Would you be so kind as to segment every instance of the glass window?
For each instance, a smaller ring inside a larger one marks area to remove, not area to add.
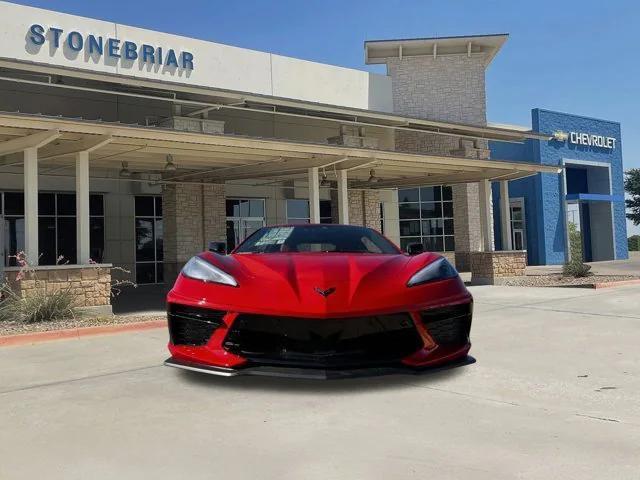
[[[420,199],[422,202],[429,201],[441,201],[441,189],[440,185],[435,187],[424,187],[420,188]]]
[[[309,202],[305,200],[290,199],[286,201],[287,217],[288,221],[296,219],[310,219],[310,213]]]
[[[264,211],[265,213],[264,199],[226,199],[227,226],[227,250],[231,251],[246,238],[265,224]],[[254,216],[249,215],[254,213]]]
[[[56,231],[56,221],[55,217],[44,217],[39,218],[38,227],[38,238],[40,253],[39,263],[42,265],[55,265],[57,257],[56,246],[57,242]]]
[[[419,195],[419,189],[415,188],[411,189],[398,189],[398,200],[400,203],[413,202],[417,202],[420,200]]]
[[[440,219],[431,219],[429,220],[422,220],[422,235],[434,236],[435,235],[443,235],[443,226],[444,220]]]
[[[400,203],[399,206],[399,219],[420,219],[420,203]]]
[[[24,251],[25,246],[24,243],[24,219],[16,217],[5,217],[5,264],[9,266],[16,266],[16,262],[15,255],[19,252]]]
[[[454,249],[453,234],[454,234],[452,188],[448,186],[431,186],[426,187],[398,190],[400,229],[400,241],[403,251],[410,243],[423,243],[426,249],[432,251],[450,251]]]
[[[153,226],[153,219],[139,218],[135,219],[136,227],[136,262],[149,261],[155,261],[154,231]]]
[[[155,199],[155,216],[160,218],[163,214],[162,209],[162,196],[156,196]]]
[[[446,236],[444,237],[445,245],[445,251],[455,251],[455,244],[454,237],[452,236]]]
[[[442,202],[428,202],[426,203],[420,203],[421,209],[421,218],[442,218]]]
[[[104,204],[102,195],[94,194],[90,194],[90,216],[104,216]]]
[[[104,219],[103,217],[90,217],[90,258],[97,263],[102,263],[104,260]]]
[[[24,216],[24,197],[23,193],[13,192],[4,192],[4,216]]]
[[[309,201],[305,199],[288,199],[286,202],[287,223],[292,224],[299,224],[310,223],[310,210]],[[331,200],[320,200],[320,223],[329,224],[333,223]]]
[[[57,215],[63,215],[76,216],[76,198],[75,194],[57,194]]]
[[[332,215],[332,208],[331,201],[329,200],[321,200],[320,203],[320,211],[321,223],[331,223]],[[330,219],[329,220],[328,222],[323,221],[326,219]]]
[[[39,212],[38,225],[39,248],[40,252],[39,261],[40,265],[53,265],[57,263],[77,263],[75,193],[53,193],[43,192],[38,194],[38,208]],[[5,224],[5,265],[15,265],[15,259],[7,259],[8,256],[15,256],[17,252],[24,250],[24,222],[23,217],[24,203],[24,195],[20,192],[0,192],[0,206],[4,206]],[[102,262],[104,250],[104,221],[103,196],[99,194],[90,194],[90,254],[92,259],[97,262]]]
[[[61,263],[77,264],[76,239],[76,217],[58,217],[56,225],[57,227],[57,253]]]
[[[135,196],[135,216],[147,216],[152,217],[155,215],[154,200],[155,197],[151,196]]]
[[[55,194],[51,193],[38,193],[38,213],[40,216],[45,215],[50,215],[54,216],[56,212]]]
[[[160,283],[164,281],[163,268],[163,235],[162,196],[135,196],[135,203],[136,216],[135,221],[135,234],[136,238],[135,249],[136,284],[149,284]]]
[[[400,236],[417,236],[421,235],[420,226],[420,220],[410,220],[408,221],[400,221]]]

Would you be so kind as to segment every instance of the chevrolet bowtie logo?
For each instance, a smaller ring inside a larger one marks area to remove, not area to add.
[[[335,287],[331,287],[325,290],[318,288],[320,287],[315,287],[315,292],[316,292],[324,297],[327,297],[332,294],[336,291],[336,288]]]

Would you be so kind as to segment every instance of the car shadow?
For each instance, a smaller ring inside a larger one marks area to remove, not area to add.
[[[330,379],[312,379],[290,378],[263,376],[249,376],[224,377],[185,370],[179,370],[175,372],[179,379],[191,385],[211,388],[232,390],[275,391],[296,394],[325,394],[340,393],[361,394],[373,391],[395,390],[403,388],[435,384],[463,375],[465,371],[464,367],[476,362],[472,356],[463,363],[443,367],[373,376],[365,376],[354,378]]]

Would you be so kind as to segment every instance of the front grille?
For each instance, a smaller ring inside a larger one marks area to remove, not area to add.
[[[393,363],[413,353],[423,347],[423,343],[408,313],[338,319],[316,319],[242,314],[238,316],[225,339],[224,346],[228,351],[243,356],[254,363],[267,364],[284,364],[296,366],[321,367],[338,367],[383,364]]]
[[[223,324],[222,319],[226,312],[176,304],[170,304],[168,311],[168,321],[170,340],[174,345],[178,345],[201,346],[206,344],[215,330]]]
[[[471,326],[472,312],[472,303],[456,305],[432,309],[421,312],[421,318],[425,327],[429,334],[438,345],[443,346],[465,346],[469,341],[469,335]]]

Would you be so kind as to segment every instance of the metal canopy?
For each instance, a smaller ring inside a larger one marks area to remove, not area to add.
[[[186,115],[197,116],[207,112],[223,109],[320,120],[346,124],[359,125],[479,139],[521,142],[527,139],[550,140],[550,135],[528,130],[498,126],[484,126],[409,117],[391,113],[337,106],[271,96],[168,83],[157,80],[133,80],[123,75],[115,76],[102,73],[90,73],[67,69],[0,59],[0,68],[8,69],[0,74],[1,81],[40,86],[47,88],[90,92],[118,96],[128,96],[170,103],[182,106]],[[26,72],[31,71],[44,75],[54,74],[64,76],[68,81],[58,83],[36,80]]]
[[[483,160],[460,157],[347,147],[343,146],[222,134],[193,133],[152,127],[146,127],[37,115],[0,113],[0,151],[4,142],[13,142],[17,139],[43,132],[58,131],[61,137],[38,151],[43,175],[50,169],[61,170],[74,168],[74,152],[90,147],[90,168],[120,169],[124,160],[134,172],[163,173],[163,181],[222,183],[228,181],[263,178],[278,179],[306,178],[308,169],[315,166],[330,181],[337,180],[339,171],[348,170],[349,188],[391,188],[410,185],[429,185],[477,182],[481,180],[509,180],[521,178],[541,172],[559,173],[559,168],[535,164],[502,160]],[[166,158],[170,153],[178,171],[165,172]]]

